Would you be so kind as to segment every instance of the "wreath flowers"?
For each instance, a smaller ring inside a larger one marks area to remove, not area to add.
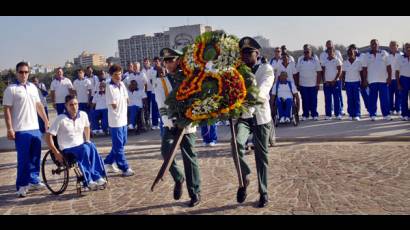
[[[170,94],[166,101],[168,105],[168,115],[172,117],[178,117],[177,122],[180,126],[184,127],[191,123],[203,125],[206,124],[212,124],[220,120],[239,117],[242,112],[246,111],[248,106],[255,105],[258,91],[254,83],[255,79],[250,69],[241,61],[240,56],[239,41],[235,36],[227,35],[221,31],[215,31],[211,32],[207,32],[197,37],[194,44],[185,47],[184,54],[181,59],[181,72],[175,76],[180,83],[178,87]]]

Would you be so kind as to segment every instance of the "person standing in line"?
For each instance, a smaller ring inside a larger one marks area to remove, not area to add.
[[[73,86],[71,80],[63,76],[63,69],[60,67],[56,69],[56,75],[54,79],[51,83],[50,90],[50,95],[51,99],[54,109],[56,109],[58,115],[64,113],[65,109],[65,97],[70,94],[70,95],[74,95],[75,91],[74,93]]]

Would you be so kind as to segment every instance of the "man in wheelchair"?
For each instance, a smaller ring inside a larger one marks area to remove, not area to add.
[[[56,120],[53,122],[46,135],[46,141],[56,160],[61,163],[68,158],[70,154],[74,157],[83,175],[83,186],[92,190],[97,190],[100,186],[105,186],[107,182],[103,177],[106,176],[103,162],[98,152],[96,147],[90,140],[90,125],[87,114],[83,111],[79,111],[79,105],[76,96],[68,95],[65,99],[66,112],[57,116]],[[59,148],[57,148],[52,136],[56,136]]]
[[[276,116],[276,109],[278,112],[279,123],[291,123],[291,111],[295,102],[298,108],[298,104],[299,98],[297,88],[292,81],[287,80],[288,74],[284,71],[280,73],[278,80],[273,84],[271,95],[272,93],[271,103],[275,106],[271,106],[275,109],[271,110],[273,111],[274,116]],[[275,120],[275,117],[272,118]]]

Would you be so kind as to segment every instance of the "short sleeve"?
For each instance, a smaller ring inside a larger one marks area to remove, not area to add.
[[[292,93],[294,94],[298,93],[298,91],[296,85],[295,86],[294,82],[291,82],[292,89]]]
[[[320,61],[316,61],[316,71],[322,71],[322,67],[319,62]]]
[[[67,78],[67,85],[69,89],[73,89],[73,85],[70,79]]]
[[[7,87],[5,91],[4,90],[3,101],[3,106],[12,106],[13,104],[13,97],[12,92],[10,87]]]
[[[368,57],[367,54],[363,54],[362,53],[361,58],[362,67],[366,67],[367,69],[367,63],[368,65],[367,61]]]
[[[337,58],[336,61],[337,59],[337,66],[342,66],[343,64],[341,60]]]
[[[291,64],[290,62],[291,68],[291,73],[293,74],[297,74],[298,71],[297,70],[294,62],[292,62]]]
[[[33,96],[34,102],[38,103],[36,102],[41,102],[39,92],[35,86],[34,85],[32,89],[33,91]]]
[[[63,115],[59,115],[54,121],[49,128],[47,132],[52,135],[55,136],[57,136],[58,131],[60,124]]]
[[[278,82],[277,84],[277,82],[274,84],[273,85],[271,92],[272,95],[276,95],[277,94],[276,90]]]
[[[116,104],[117,102],[114,100],[113,95],[112,89],[109,84],[107,84],[106,89],[106,104],[108,105],[112,104]]]
[[[54,79],[51,83],[50,88],[51,91],[54,91],[55,90],[54,81]]]
[[[90,127],[90,125],[87,113],[86,113],[82,111],[80,111],[82,119],[83,119],[85,126],[83,127]]]

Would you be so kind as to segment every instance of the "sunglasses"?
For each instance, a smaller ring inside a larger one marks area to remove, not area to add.
[[[22,74],[28,74],[30,72],[28,71],[20,71],[17,73]]]

